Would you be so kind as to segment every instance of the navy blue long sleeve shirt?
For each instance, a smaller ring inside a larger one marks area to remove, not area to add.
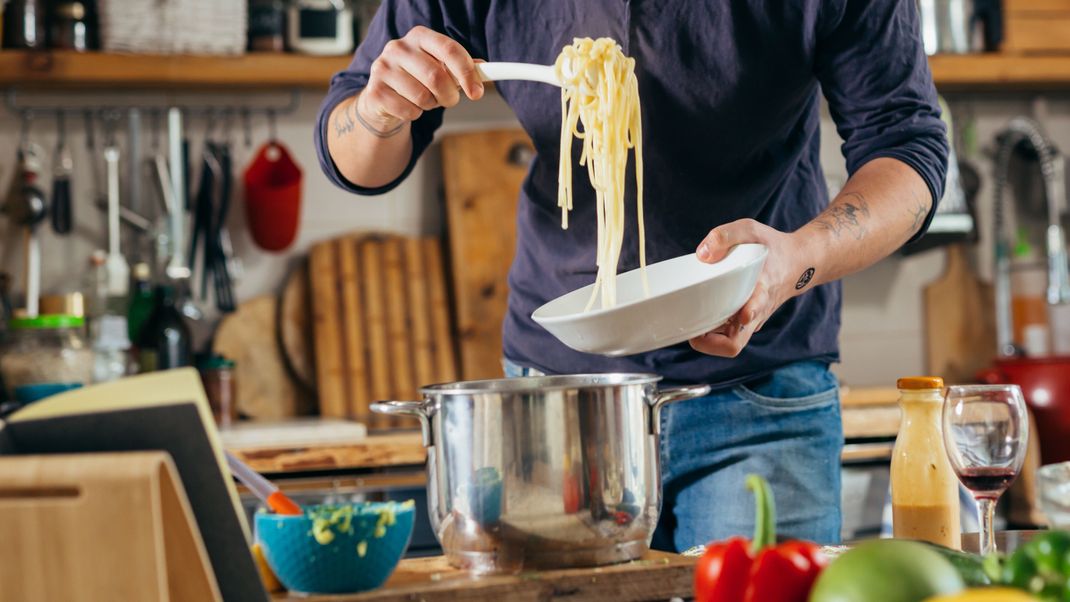
[[[337,185],[360,195],[386,192],[407,176],[442,122],[442,109],[429,111],[412,125],[413,157],[399,181],[377,189],[362,188],[344,179],[327,152],[326,127],[331,109],[366,86],[371,64],[387,43],[420,24],[453,37],[478,59],[551,64],[573,37],[612,37],[635,60],[643,113],[647,252],[650,263],[690,253],[713,227],[741,218],[752,218],[783,231],[794,231],[817,216],[830,202],[819,160],[819,94],[823,92],[841,137],[849,174],[877,157],[896,158],[918,171],[936,201],[942,194],[949,146],[921,39],[914,1],[900,0],[385,0],[348,69],[336,74],[323,104],[315,137],[323,170]],[[731,383],[755,377],[789,363],[809,359],[837,361],[841,297],[840,283],[824,284],[786,302],[736,359],[711,357],[693,350],[686,344],[617,359],[571,351],[531,320],[531,313],[544,302],[594,281],[596,229],[594,193],[583,172],[577,169],[570,229],[562,231],[556,193],[559,153],[560,91],[544,84],[509,81],[495,85],[533,141],[536,153],[518,199],[516,252],[509,276],[509,307],[503,330],[505,357],[549,373],[653,371],[673,382]],[[625,235],[619,270],[638,266],[634,180],[629,178]]]

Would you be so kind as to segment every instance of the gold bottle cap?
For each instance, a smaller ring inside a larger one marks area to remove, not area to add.
[[[925,376],[914,376],[912,377],[905,377],[897,379],[897,388],[901,390],[919,390],[944,389],[944,382],[941,377]]]

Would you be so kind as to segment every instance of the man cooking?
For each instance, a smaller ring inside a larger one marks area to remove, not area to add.
[[[745,474],[758,473],[770,480],[777,502],[778,533],[825,543],[838,542],[840,529],[840,453],[843,441],[836,379],[828,370],[838,353],[842,277],[872,265],[924,231],[942,193],[949,148],[919,32],[915,3],[902,0],[797,0],[778,2],[667,0],[385,0],[349,68],[333,77],[315,135],[323,169],[336,184],[359,195],[391,190],[407,176],[442,122],[444,109],[485,94],[474,67],[477,60],[551,64],[574,37],[613,37],[636,62],[644,132],[647,252],[650,263],[697,251],[700,260],[714,263],[739,243],[763,243],[770,251],[754,294],[729,324],[685,344],[619,359],[588,355],[567,348],[529,318],[533,310],[553,298],[593,282],[595,270],[595,197],[585,174],[578,168],[569,230],[562,230],[556,196],[561,108],[559,88],[532,82],[502,81],[496,87],[532,139],[537,153],[519,197],[516,252],[509,277],[509,308],[503,332],[506,374],[609,372],[655,372],[671,383],[710,383],[715,391],[708,397],[672,404],[662,416],[663,511],[653,546],[678,550],[753,530],[753,508],[743,487]],[[819,160],[819,93],[823,93],[842,139],[850,180],[830,203]],[[628,179],[626,230],[619,271],[638,267],[634,182]]]

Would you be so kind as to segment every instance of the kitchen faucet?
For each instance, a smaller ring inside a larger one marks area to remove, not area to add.
[[[1046,231],[1046,244],[1048,268],[1047,303],[1053,305],[1070,303],[1070,276],[1065,233],[1061,223],[1066,197],[1065,163],[1063,157],[1043,133],[1038,123],[1026,117],[1015,117],[997,137],[999,144],[995,159],[994,206],[995,298],[998,356],[1005,357],[1020,355],[1013,339],[1013,325],[1010,270],[1012,242],[1006,230],[1004,192],[1007,187],[1011,155],[1016,146],[1024,141],[1037,153],[1045,188],[1049,224]]]

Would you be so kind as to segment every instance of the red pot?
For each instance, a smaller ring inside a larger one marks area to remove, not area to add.
[[[1040,446],[1042,463],[1047,464],[1070,460],[1070,357],[1051,357],[1047,358],[1013,358],[997,360],[994,367],[982,372],[979,376],[983,382],[990,384],[1016,384],[1021,387],[1028,405],[1035,418]]]

